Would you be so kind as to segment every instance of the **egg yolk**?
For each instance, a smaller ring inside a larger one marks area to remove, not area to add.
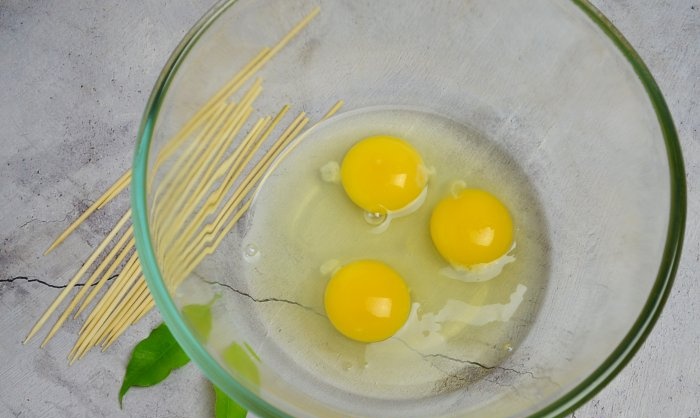
[[[358,206],[368,212],[384,214],[404,208],[418,198],[427,183],[427,173],[421,157],[413,147],[401,139],[384,135],[379,135],[366,138],[356,143],[346,154],[342,162],[340,171],[342,184],[349,198]]]
[[[464,189],[455,195],[451,195],[440,201],[433,211],[430,222],[430,229],[432,240],[438,252],[453,266],[469,267],[477,264],[488,263],[500,258],[512,247],[513,239],[513,223],[507,208],[496,197],[485,191],[477,189]]]
[[[401,328],[407,319],[410,309],[410,297],[408,288],[402,278],[386,264],[371,260],[363,260],[350,263],[340,268],[332,277],[326,287],[324,299],[325,310],[332,325],[342,334],[349,338],[362,342],[374,342],[388,339]]]

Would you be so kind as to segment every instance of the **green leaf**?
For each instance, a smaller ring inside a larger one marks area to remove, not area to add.
[[[250,354],[242,347],[236,343],[233,343],[222,352],[222,359],[231,369],[236,371],[245,379],[250,383],[257,387],[260,381],[258,369]],[[257,358],[254,352],[253,355]]]
[[[164,323],[153,329],[148,337],[137,344],[134,349],[126,369],[124,380],[119,392],[119,401],[121,406],[123,397],[131,387],[146,387],[155,385],[163,380],[174,370],[185,365],[190,361],[188,357],[180,347]]]
[[[246,409],[241,406],[229,397],[217,387],[213,385],[215,393],[215,418],[242,418],[246,417],[247,413]]]
[[[208,339],[212,328],[212,317],[211,308],[214,303],[220,296],[220,294],[216,294],[208,304],[193,304],[185,306],[181,310],[188,324],[192,327],[199,338],[205,343]]]

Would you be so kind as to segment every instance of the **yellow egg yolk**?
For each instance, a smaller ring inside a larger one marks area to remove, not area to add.
[[[342,162],[340,172],[342,185],[350,199],[358,206],[368,212],[384,214],[402,209],[419,197],[427,182],[427,173],[421,157],[413,147],[401,139],[384,135],[379,135],[366,138],[356,143],[346,154]]]
[[[384,340],[390,337],[400,329],[406,321],[410,311],[410,297],[408,288],[402,278],[386,264],[371,260],[363,260],[350,263],[340,268],[332,277],[326,287],[324,299],[325,310],[332,325],[342,334],[349,338],[362,342],[374,342]]]
[[[477,189],[464,189],[458,193],[447,197],[440,201],[433,211],[430,222],[430,231],[433,242],[438,252],[453,266],[468,267],[479,264],[492,262],[507,253],[512,246],[513,240],[513,222],[507,208],[496,197],[485,191]]]

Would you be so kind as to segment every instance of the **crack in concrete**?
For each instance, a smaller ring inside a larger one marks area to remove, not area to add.
[[[0,283],[12,283],[16,281],[23,281],[29,283],[38,283],[51,288],[58,289],[63,289],[67,287],[67,285],[55,285],[44,281],[40,279],[32,278],[25,276],[19,276],[6,279],[0,279]],[[116,274],[111,276],[106,280],[110,281],[119,276]],[[85,283],[78,283],[73,286],[76,287],[81,287],[85,286]],[[94,286],[99,282],[96,281],[89,286]]]
[[[220,286],[228,289],[239,295],[243,296],[248,298],[254,302],[260,303],[273,302],[277,302],[289,304],[296,306],[311,312],[322,317],[326,316],[317,311],[313,308],[292,300],[271,297],[265,298],[256,298],[251,295],[250,294],[235,288],[230,285],[216,281],[212,281],[204,279],[201,280],[206,283]]]
[[[444,354],[436,353],[432,353],[426,354],[421,352],[414,348],[410,345],[403,339],[397,338],[404,346],[424,359],[432,358],[441,358],[452,361],[464,364],[467,364],[479,367],[486,370],[490,370],[498,368],[498,366],[488,366],[476,361],[455,358]],[[436,367],[438,370],[442,370]]]
[[[447,360],[458,362],[464,364],[468,364],[478,366],[486,370],[500,370],[506,372],[510,372],[515,373],[521,375],[527,375],[534,379],[539,380],[546,380],[555,385],[557,384],[548,377],[536,376],[532,371],[523,371],[511,368],[500,366],[488,366],[478,362],[462,359],[460,359],[437,353],[438,354],[424,354],[418,353],[426,357],[434,357],[443,358]]]
[[[488,366],[476,361],[474,361],[463,359],[454,358],[450,356],[444,354],[436,353],[425,354],[421,353],[416,350],[413,350],[424,358],[431,358],[429,357],[441,358],[452,361],[461,363],[466,364],[477,366],[486,370],[492,370],[498,368],[497,366]]]
[[[533,373],[529,371],[521,371],[516,369],[500,366],[489,366],[479,362],[470,360],[456,358],[440,353],[423,353],[410,346],[407,342],[401,339],[397,339],[400,341],[410,350],[421,356],[423,359],[434,358],[440,358],[455,362],[462,364],[466,364],[478,367],[485,370],[498,370],[515,373],[521,375],[527,375],[536,380],[545,380],[554,385],[559,386],[550,377],[537,376]],[[434,365],[432,366],[451,377],[465,380],[457,375],[447,372]],[[493,380],[493,383],[501,384]]]
[[[36,218],[32,219],[31,219],[18,227],[20,229],[24,228],[25,227],[29,224],[34,222],[47,223],[53,223],[64,222],[68,219],[69,215],[66,215],[63,219],[51,220],[44,220]]]
[[[519,374],[528,374],[534,378],[536,377],[528,372],[519,372],[515,370],[505,368],[498,366],[488,366],[476,361],[467,360],[454,358],[443,354],[425,354],[415,349],[403,340],[399,339],[408,349],[419,355],[427,362],[427,358],[431,357],[442,358],[462,364],[468,364],[478,367],[483,370],[488,371],[501,369],[510,370]],[[475,379],[466,377],[457,372],[448,371],[431,362],[428,362],[431,366],[445,375],[447,379],[454,379],[462,383],[462,387],[474,383]],[[493,379],[489,378],[489,375],[479,377],[482,379],[498,386],[511,389],[519,396],[521,396],[520,392],[516,386],[512,384],[502,382],[497,377]],[[447,380],[443,382],[444,387],[450,387]],[[439,389],[437,393],[441,392]]]

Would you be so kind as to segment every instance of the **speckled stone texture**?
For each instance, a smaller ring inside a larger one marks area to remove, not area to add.
[[[119,409],[117,395],[129,351],[161,319],[154,311],[105,353],[92,352],[83,360],[69,367],[65,358],[74,341],[78,323],[67,323],[45,349],[37,349],[38,341],[22,346],[23,337],[74,271],[129,204],[127,195],[94,216],[56,252],[44,258],[41,254],[57,234],[130,165],[138,126],[149,92],[169,54],[192,24],[213,4],[212,0],[172,0],[105,2],[93,0],[1,0],[0,9],[0,248],[0,417],[213,417],[213,390],[193,364],[179,370],[155,389],[133,389],[125,398],[124,409]],[[665,95],[681,138],[688,175],[688,222],[682,262],[666,309],[642,349],[619,376],[604,390],[573,414],[576,418],[641,417],[700,418],[700,283],[695,272],[700,271],[700,135],[700,2],[692,0],[594,0],[596,4],[621,30],[647,63]]]

